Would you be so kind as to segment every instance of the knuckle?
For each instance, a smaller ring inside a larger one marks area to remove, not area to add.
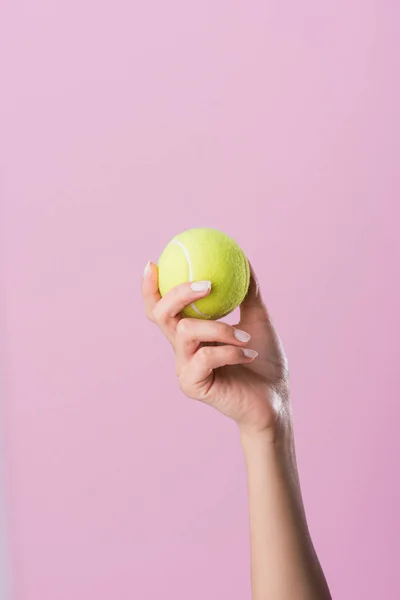
[[[177,325],[177,329],[176,330],[178,335],[183,336],[188,336],[190,332],[191,326],[189,320],[184,318],[179,321]]]
[[[225,349],[226,354],[227,358],[232,359],[232,360],[237,358],[240,351],[236,347],[232,346],[227,346]]]
[[[159,306],[157,306],[153,309],[152,314],[155,322],[159,324],[163,324],[165,322],[166,318],[165,312],[161,310],[160,310]]]
[[[227,339],[228,340],[236,340],[237,342],[234,332],[234,326],[223,323],[220,323],[221,327],[221,337],[223,337]]]
[[[170,297],[172,301],[177,301],[181,297],[183,292],[182,285],[179,285],[171,289],[170,293]]]
[[[197,353],[198,359],[201,363],[206,364],[210,363],[209,362],[212,351],[212,347],[208,346],[204,346],[199,349]]]
[[[214,328],[213,329],[214,334],[217,339],[222,337],[226,337],[226,334],[229,327],[227,324],[220,322],[210,322],[210,327]]]
[[[151,313],[153,317],[156,322],[158,321],[158,317],[159,311],[158,306],[155,306],[151,312]]]

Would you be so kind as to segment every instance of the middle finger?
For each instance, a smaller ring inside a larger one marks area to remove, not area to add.
[[[251,338],[250,334],[225,323],[216,321],[205,321],[196,319],[184,318],[177,324],[175,340],[174,343],[177,361],[180,364],[190,359],[196,351],[201,343],[227,344],[238,346],[245,346]]]

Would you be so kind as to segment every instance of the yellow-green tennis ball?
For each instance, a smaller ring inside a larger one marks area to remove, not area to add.
[[[210,294],[206,297],[198,300],[185,308],[183,312],[184,316],[203,319],[220,319],[235,309],[244,299],[248,291],[250,276],[249,263],[243,251],[234,240],[224,233],[217,230],[206,228],[198,228],[185,231],[172,239],[164,249],[158,263],[159,275],[159,288],[162,296],[181,283],[188,282],[210,280],[212,285]]]

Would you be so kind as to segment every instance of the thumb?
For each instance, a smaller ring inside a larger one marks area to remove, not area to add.
[[[270,322],[269,314],[262,298],[258,281],[253,268],[250,263],[250,281],[248,293],[240,307],[240,314],[241,316],[240,321],[243,323],[250,323],[256,321]]]
[[[158,287],[158,270],[156,265],[152,262],[148,262],[145,268],[142,283],[142,294],[146,313],[149,319],[153,321],[154,320],[153,311],[161,297]]]

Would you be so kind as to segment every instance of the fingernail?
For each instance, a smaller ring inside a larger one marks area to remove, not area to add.
[[[247,349],[243,349],[243,353],[245,356],[245,357],[254,359],[258,356],[258,352],[254,350],[245,348]]]
[[[234,328],[234,335],[237,340],[241,342],[247,342],[251,339],[251,335],[244,331]]]
[[[143,278],[144,277],[145,279],[149,275],[151,266],[151,261],[148,261],[148,262],[145,267],[144,272]]]
[[[195,282],[191,283],[191,290],[195,292],[205,292],[211,289],[211,282],[209,281],[198,281],[200,282]]]

